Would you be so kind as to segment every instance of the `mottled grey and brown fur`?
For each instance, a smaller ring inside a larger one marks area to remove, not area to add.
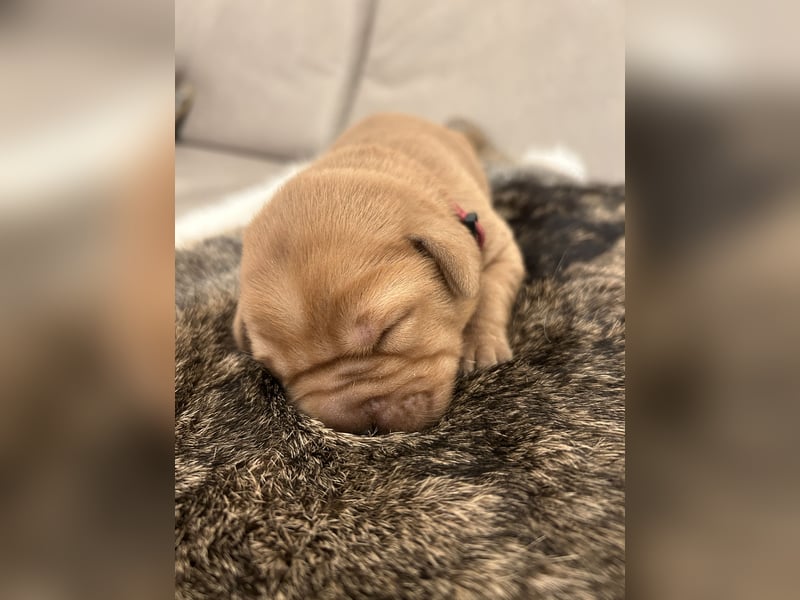
[[[240,241],[234,237],[217,238],[176,256],[176,597],[181,598],[558,598],[569,599],[624,597],[624,205],[622,188],[545,187],[525,173],[508,171],[493,176],[495,204],[512,226],[526,258],[528,278],[518,298],[510,331],[514,360],[459,379],[451,406],[439,424],[424,432],[368,437],[333,432],[294,409],[275,380],[259,363],[237,351],[230,333],[235,304]]]

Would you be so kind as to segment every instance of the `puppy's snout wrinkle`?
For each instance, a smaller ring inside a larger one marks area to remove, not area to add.
[[[329,364],[326,368],[319,370],[313,370],[309,373],[294,377],[287,383],[291,394],[297,402],[307,399],[318,397],[330,397],[344,394],[357,396],[375,394],[374,390],[386,380],[398,380],[403,368],[402,362],[386,360],[381,362],[375,361],[367,361],[362,359],[354,362],[347,361],[335,364]]]
[[[357,434],[369,430],[376,430],[381,433],[388,433],[392,431],[416,431],[431,425],[442,415],[447,406],[450,392],[446,386],[439,390],[421,390],[411,382],[403,381],[390,383],[380,386],[371,381],[364,383],[353,380],[334,392],[314,391],[301,396],[294,396],[293,400],[300,410],[333,428]]]
[[[417,431],[428,427],[440,418],[449,404],[457,362],[457,357],[447,350],[440,350],[418,359],[380,355],[369,357],[345,357],[338,360],[329,359],[316,367],[306,369],[292,380],[292,384],[286,387],[290,398],[301,411],[335,429],[355,433],[374,431],[385,433],[396,431]]]

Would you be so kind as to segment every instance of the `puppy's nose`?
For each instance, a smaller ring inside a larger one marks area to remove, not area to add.
[[[364,409],[379,432],[386,433],[397,431],[417,431],[424,428],[440,417],[445,410],[435,411],[432,394],[427,392],[419,392],[400,398],[389,398],[383,397],[369,399],[364,405]]]

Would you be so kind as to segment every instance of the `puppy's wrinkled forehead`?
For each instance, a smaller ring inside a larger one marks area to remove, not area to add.
[[[395,272],[372,269],[360,273],[355,269],[326,281],[322,278],[295,273],[283,273],[281,277],[250,286],[243,294],[245,317],[253,353],[256,358],[264,359],[269,355],[280,355],[286,358],[284,371],[290,367],[302,368],[303,364],[328,360],[335,357],[364,354],[373,349],[387,328],[408,312],[409,308],[419,301],[420,291],[412,281],[398,281]]]

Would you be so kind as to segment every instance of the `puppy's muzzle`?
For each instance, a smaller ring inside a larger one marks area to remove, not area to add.
[[[436,422],[443,414],[449,402],[449,390],[435,391],[418,391],[410,393],[397,393],[359,398],[351,396],[307,396],[295,402],[299,409],[310,416],[318,419],[328,426],[336,430],[352,433],[362,433],[371,432],[388,433],[398,431],[408,432],[422,430]]]

